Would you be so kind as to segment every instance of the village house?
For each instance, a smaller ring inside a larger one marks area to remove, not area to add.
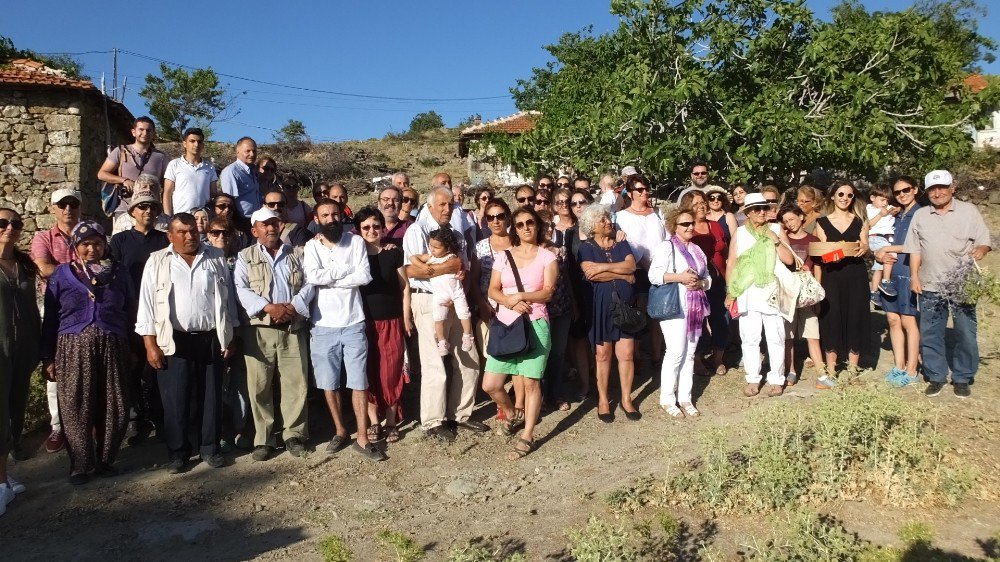
[[[484,123],[479,121],[461,131],[458,150],[459,156],[467,159],[467,173],[470,178],[483,180],[494,185],[510,187],[532,182],[530,178],[523,177],[515,167],[499,160],[493,148],[484,137],[491,134],[519,135],[534,129],[536,119],[542,114],[536,111],[526,111]]]
[[[14,208],[25,220],[23,243],[27,244],[36,230],[50,228],[55,223],[48,209],[51,192],[63,188],[81,189],[83,196],[82,212],[84,216],[101,217],[99,187],[96,175],[106,156],[108,146],[133,142],[130,132],[133,116],[125,106],[103,95],[90,80],[70,78],[63,72],[29,59],[18,59],[0,67],[0,206]]]

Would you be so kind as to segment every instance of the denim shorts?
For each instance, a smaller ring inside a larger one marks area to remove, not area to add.
[[[319,389],[335,391],[342,387],[342,375],[346,370],[346,387],[352,390],[367,390],[368,384],[366,373],[367,349],[367,340],[364,321],[342,328],[315,326],[311,327],[310,352],[316,385]]]
[[[892,242],[885,235],[871,235],[869,238],[869,248],[872,253],[874,253],[881,249],[892,245]],[[875,260],[872,267],[872,271],[880,271],[883,269],[883,265]]]

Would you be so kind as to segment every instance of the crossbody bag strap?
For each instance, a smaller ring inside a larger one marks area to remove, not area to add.
[[[522,284],[516,264],[512,255],[511,251],[509,249],[504,251],[509,262],[511,266],[512,272],[514,276],[517,288],[519,292],[524,292],[523,284]]]

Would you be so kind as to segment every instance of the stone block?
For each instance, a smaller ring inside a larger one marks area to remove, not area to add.
[[[50,214],[42,214],[35,217],[36,227],[36,231],[40,230],[44,230],[51,229],[55,224],[55,217]]]
[[[25,199],[24,208],[26,213],[38,214],[47,212],[49,204],[49,201],[45,195],[33,195]]]
[[[67,166],[66,173],[66,180],[75,183],[79,183],[80,179],[80,166]]]
[[[36,162],[33,158],[23,157],[20,162],[23,167],[30,170],[35,166]]]
[[[35,168],[33,176],[35,180],[48,183],[65,181],[67,180],[66,167],[64,166],[39,166]]]
[[[49,149],[47,161],[50,164],[78,164],[80,161],[80,151],[78,147],[68,146],[57,146]]]
[[[50,145],[57,146],[65,146],[70,144],[69,139],[69,133],[66,131],[56,131],[48,133],[47,138]]]
[[[80,117],[77,115],[71,115],[58,113],[54,113],[45,116],[44,119],[46,128],[50,131],[61,130],[78,130],[80,127]]]
[[[18,117],[23,113],[25,108],[21,106],[5,106],[2,110],[2,115],[7,118],[11,118]]]
[[[23,151],[30,154],[36,153],[40,154],[44,152],[47,137],[44,134],[36,133],[25,135]]]
[[[78,105],[75,104],[67,108],[67,113],[71,115],[80,115],[81,111]]]

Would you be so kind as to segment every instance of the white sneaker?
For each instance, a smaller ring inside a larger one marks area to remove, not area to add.
[[[15,494],[19,494],[25,492],[26,488],[24,484],[17,480],[12,476],[8,475],[7,482],[8,486],[12,489]]]
[[[6,507],[14,498],[16,494],[9,486],[5,485],[0,485],[0,517],[6,512]]]

